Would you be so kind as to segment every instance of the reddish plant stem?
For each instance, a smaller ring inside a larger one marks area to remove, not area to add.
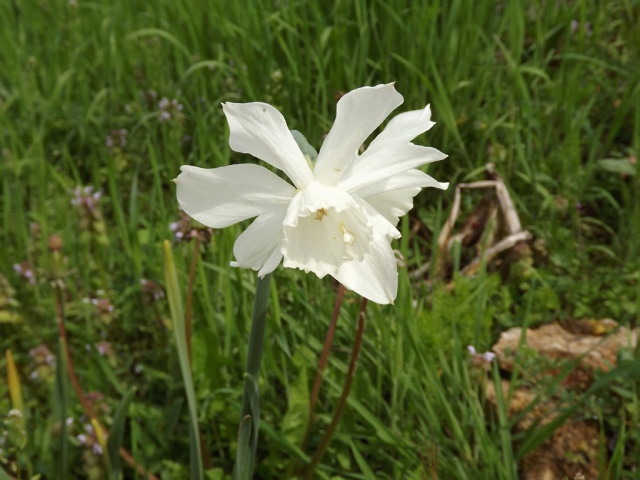
[[[73,388],[87,416],[91,419],[98,421],[97,416],[90,404],[86,399],[83,393],[74,369],[68,341],[61,302],[61,293],[58,288],[55,300],[58,327],[64,350],[68,374]]]
[[[351,358],[347,375],[341,396],[334,412],[332,420],[318,448],[312,458],[303,475],[303,479],[310,479],[324,454],[340,420],[346,406],[347,399],[349,395],[353,382],[361,347],[366,315],[367,299],[363,297],[358,317],[358,323],[351,354]]]
[[[86,414],[91,420],[95,422],[102,432],[105,438],[108,437],[108,431],[101,423],[92,407],[84,395],[75,372],[69,346],[67,334],[64,319],[64,314],[62,306],[62,294],[61,287],[57,284],[56,289],[55,302],[57,321],[61,341],[64,349],[67,369],[72,386]],[[137,471],[141,476],[145,477],[149,480],[160,480],[156,476],[151,473],[147,473],[141,465],[138,465],[132,455],[122,446],[119,451],[121,457],[129,466]]]
[[[304,437],[301,448],[302,451],[305,451],[308,445],[317,401],[323,377],[323,373],[327,363],[337,324],[339,314],[343,301],[345,293],[345,287],[341,284],[339,284],[338,290],[329,327],[327,332],[323,349],[318,365],[310,398],[309,417]]]

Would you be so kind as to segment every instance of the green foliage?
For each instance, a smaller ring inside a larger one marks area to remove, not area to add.
[[[421,315],[415,317],[416,327],[427,352],[431,352],[434,359],[442,351],[452,350],[456,344],[463,345],[473,345],[479,349],[489,349],[491,340],[490,333],[497,310],[508,308],[508,304],[496,305],[491,300],[497,299],[501,288],[501,280],[496,274],[479,279],[471,279],[461,276],[456,277],[452,287],[442,284],[436,285],[430,296],[430,309],[421,310]]]
[[[229,479],[238,445],[238,423],[252,304],[256,288],[255,273],[228,267],[239,226],[212,233],[179,216],[172,183],[183,163],[211,167],[253,160],[230,151],[221,101],[265,101],[281,109],[290,127],[308,138],[310,158],[319,147],[334,118],[336,97],[356,87],[394,81],[406,100],[398,111],[418,109],[430,102],[437,125],[415,142],[435,146],[451,157],[428,168],[435,178],[454,184],[478,180],[484,163],[492,161],[507,183],[524,226],[535,234],[531,259],[502,274],[484,273],[473,279],[456,276],[452,291],[437,283],[428,288],[401,269],[399,297],[394,307],[370,306],[358,372],[344,417],[318,472],[318,478],[516,478],[512,440],[503,408],[495,419],[487,414],[482,400],[486,375],[468,362],[467,344],[486,351],[503,328],[581,317],[611,317],[624,324],[635,325],[640,307],[640,215],[638,157],[640,141],[639,8],[636,2],[482,2],[320,1],[180,2],[170,1],[40,2],[0,1],[0,350],[11,348],[19,371],[28,413],[25,448],[0,461],[0,473],[20,471],[23,478],[87,478],[88,472],[105,479],[104,457],[96,455],[84,412],[61,376],[53,281],[62,284],[70,348],[80,383],[106,425],[123,434],[121,443],[143,468],[165,478],[189,478],[192,425],[197,422],[213,465],[204,476]],[[258,478],[283,478],[309,459],[327,427],[344,381],[359,302],[349,294],[340,317],[308,450],[300,450],[310,386],[335,296],[332,282],[279,268],[274,274],[260,376],[261,418],[256,470]],[[632,478],[639,457],[638,384],[611,378],[579,402],[584,411],[597,416],[612,446],[603,452],[610,478]],[[194,246],[189,235],[194,228],[203,239],[194,277],[192,399],[185,399],[183,362],[178,357],[163,273],[161,241],[173,238],[177,284],[185,287]],[[415,215],[403,223],[399,250],[411,271],[432,256],[434,241],[450,207],[453,190],[424,192],[416,198]],[[133,386],[136,390],[125,422],[116,407]],[[10,409],[5,381],[0,381],[0,418]],[[530,431],[529,447],[550,432]],[[134,477],[133,470],[122,464],[123,477]],[[637,363],[637,350],[625,359]],[[463,197],[462,210],[473,208]]]
[[[288,407],[282,418],[279,428],[279,431],[291,445],[299,445],[302,443],[306,426],[309,416],[309,411],[310,393],[309,389],[310,381],[308,373],[309,364],[308,359],[313,357],[312,352],[307,352],[303,356],[299,350],[291,360],[298,373],[297,378],[290,379],[289,390]]]

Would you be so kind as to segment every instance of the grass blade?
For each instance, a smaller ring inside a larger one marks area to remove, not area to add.
[[[517,478],[516,467],[517,469],[517,462],[514,457],[513,444],[507,412],[508,412],[508,406],[504,398],[497,364],[493,363],[492,375],[495,386],[498,418],[502,451],[504,466],[504,473],[507,478]]]
[[[0,465],[0,480],[12,480],[12,479]]]
[[[119,451],[120,447],[123,442],[124,434],[124,426],[129,406],[133,398],[135,392],[135,388],[131,388],[124,397],[118,406],[114,416],[107,442],[107,448],[109,463],[110,461],[112,479],[117,480],[120,478],[121,465]]]
[[[250,415],[248,415],[241,420],[238,435],[238,445],[236,461],[236,468],[234,475],[237,480],[248,480],[251,478],[250,463],[252,427],[252,419]]]
[[[190,450],[191,466],[190,479],[195,480],[203,480],[202,455],[200,447],[198,420],[193,381],[188,356],[185,329],[185,319],[176,269],[170,242],[165,240],[163,245],[164,253],[164,260],[165,280],[177,350],[178,350],[179,362],[187,398],[190,422]]]
[[[17,369],[10,349],[6,349],[7,371],[7,376],[8,384],[12,407],[20,411],[24,415],[24,406],[22,398],[20,381]],[[24,416],[23,417],[23,426],[24,424]]]

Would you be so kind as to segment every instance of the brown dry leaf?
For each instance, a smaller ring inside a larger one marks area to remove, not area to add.
[[[493,164],[486,164],[487,180],[464,184],[459,184],[456,188],[450,213],[440,232],[438,239],[438,253],[435,277],[439,279],[451,278],[454,261],[452,253],[456,244],[461,246],[461,273],[468,276],[476,274],[482,264],[494,262],[501,253],[530,240],[532,236],[529,231],[523,230],[514,205],[504,181],[495,170]],[[454,228],[460,214],[462,190],[483,190],[483,196],[474,209],[463,221],[460,230],[454,234]],[[412,278],[420,278],[428,271],[430,261],[410,274]],[[529,250],[522,250],[526,254]]]

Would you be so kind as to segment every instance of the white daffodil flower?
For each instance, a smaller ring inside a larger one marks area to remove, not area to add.
[[[223,103],[223,109],[230,127],[230,148],[235,151],[252,155],[283,171],[291,181],[292,185],[264,167],[251,164],[240,164],[211,169],[183,166],[177,180],[177,198],[182,209],[193,218],[211,228],[222,228],[253,217],[258,217],[238,238],[234,245],[235,265],[256,270],[263,276],[273,271],[284,258],[284,266],[313,272],[321,278],[328,274],[356,293],[380,304],[393,303],[397,293],[397,264],[389,241],[401,237],[396,227],[399,220],[413,205],[413,198],[424,187],[448,188],[448,184],[439,182],[416,168],[447,156],[434,148],[415,145],[410,141],[432,127],[430,108],[402,113],[393,118],[362,154],[357,153],[368,137],[404,99],[391,84],[355,89],[338,100],[336,119],[314,163],[305,158],[279,110],[265,103]]]

